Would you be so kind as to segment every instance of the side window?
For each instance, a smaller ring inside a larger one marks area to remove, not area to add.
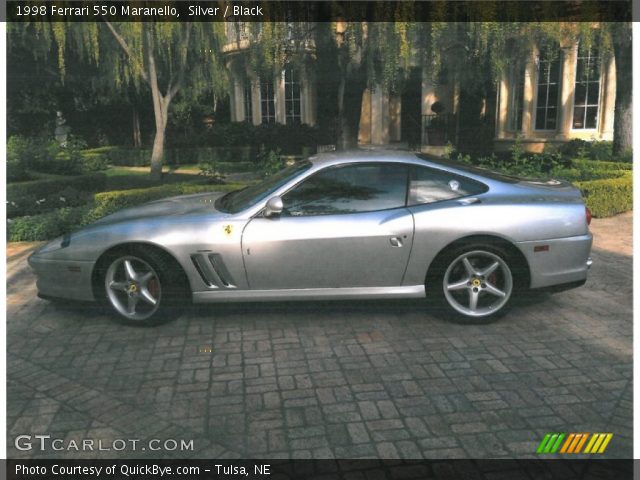
[[[283,197],[285,215],[300,216],[356,213],[404,207],[406,197],[408,166],[400,164],[384,163],[374,164],[356,164],[327,168],[317,173],[289,191]]]
[[[423,167],[413,167],[411,174],[408,205],[414,205],[425,204],[472,195],[477,195],[483,193],[487,190],[486,186],[473,180],[440,170]]]

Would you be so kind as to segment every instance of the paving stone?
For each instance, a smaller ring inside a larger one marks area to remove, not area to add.
[[[164,435],[195,441],[198,454],[221,458],[360,458],[377,457],[406,458],[531,457],[542,435],[550,431],[612,431],[615,436],[603,458],[629,458],[632,454],[632,308],[631,215],[594,220],[594,264],[585,287],[555,295],[535,294],[519,303],[503,319],[487,325],[461,325],[440,321],[420,301],[326,302],[219,305],[214,316],[209,308],[192,308],[175,321],[152,329],[131,329],[86,306],[55,306],[36,297],[33,275],[22,257],[7,261],[7,444],[10,458],[43,457],[42,452],[20,452],[12,446],[16,435],[50,430],[61,438],[91,437],[110,438]],[[175,456],[175,452],[158,452],[155,458]],[[213,353],[199,352],[202,345],[212,345]],[[73,457],[73,453],[55,452],[56,457]],[[132,458],[144,452],[124,452]],[[466,469],[467,478],[479,478]]]

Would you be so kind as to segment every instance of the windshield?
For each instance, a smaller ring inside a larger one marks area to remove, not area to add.
[[[287,182],[308,169],[313,165],[308,160],[295,164],[280,171],[257,184],[238,190],[229,193],[219,198],[215,203],[215,207],[220,211],[227,213],[237,213],[250,207],[256,204],[267,197]]]

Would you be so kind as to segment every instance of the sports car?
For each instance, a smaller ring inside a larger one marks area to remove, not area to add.
[[[185,304],[242,301],[365,299],[426,297],[447,316],[474,322],[483,322],[505,314],[515,296],[530,289],[560,290],[584,285],[591,262],[590,214],[578,190],[566,182],[525,180],[454,162],[435,160],[409,151],[359,151],[319,154],[290,166],[256,184],[228,193],[206,193],[164,199],[114,213],[76,232],[60,237],[37,250],[28,260],[36,274],[39,297],[104,302],[118,316],[128,322],[151,325],[175,316]]]

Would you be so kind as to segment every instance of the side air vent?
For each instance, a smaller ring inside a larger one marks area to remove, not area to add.
[[[232,278],[219,254],[208,254],[208,261],[204,254],[192,254],[191,259],[197,271],[206,285],[210,288],[236,288],[232,281]]]
[[[222,259],[221,255],[212,253],[208,257],[212,267],[222,283],[226,288],[235,288],[236,286],[233,282],[232,278]]]
[[[206,285],[211,288],[218,288],[218,286],[215,282],[207,268],[202,255],[196,254],[191,255],[191,259],[197,271]]]

